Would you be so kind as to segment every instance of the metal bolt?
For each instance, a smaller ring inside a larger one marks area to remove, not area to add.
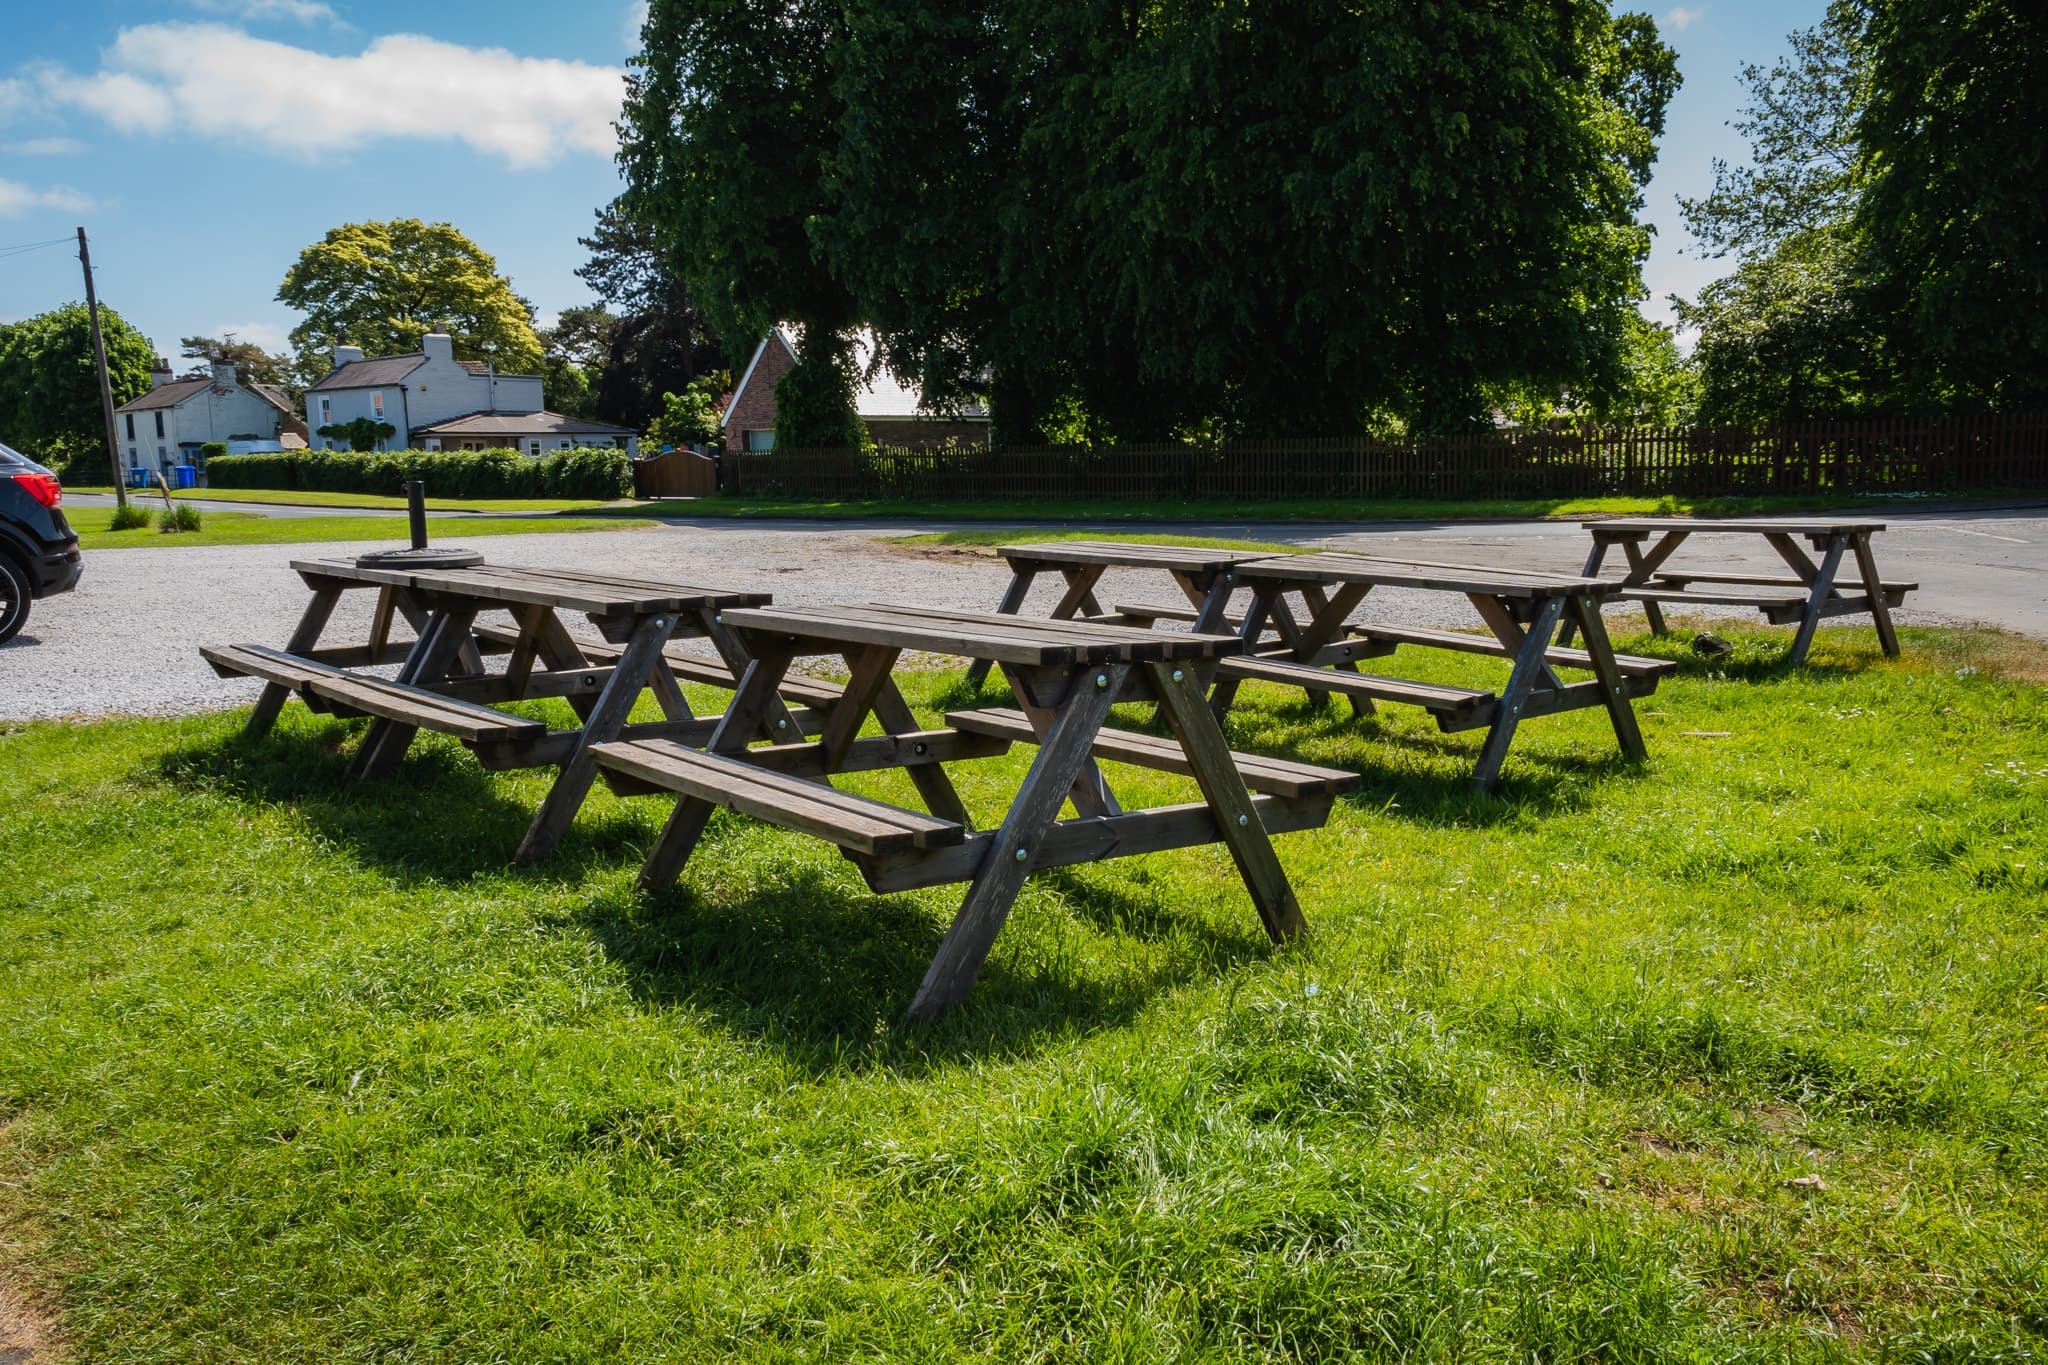
[[[1177,668],[1172,671],[1171,677],[1173,681],[1178,682],[1184,680],[1184,674],[1183,670]]]
[[[1108,681],[1106,674],[1098,674],[1095,679],[1095,684],[1099,690],[1107,687]]]
[[[723,616],[722,612],[714,613],[714,622],[723,624]]]
[[[1017,862],[1022,863],[1028,861],[1029,855],[1028,849],[1020,847],[1016,851],[1014,857]]]
[[[776,721],[776,728],[779,730],[786,730],[788,726],[788,721],[785,717]]]
[[[656,617],[653,621],[653,625],[658,629],[667,627],[668,623],[667,619],[663,617]]]
[[[1245,814],[1239,814],[1237,817],[1237,824],[1241,827],[1247,826],[1249,822],[1249,817]]]
[[[924,755],[928,753],[928,744],[924,742],[917,742],[914,746],[914,752],[918,755]]]

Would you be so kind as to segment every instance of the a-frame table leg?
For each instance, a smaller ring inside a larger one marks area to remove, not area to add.
[[[1585,594],[1571,598],[1572,610],[1586,630],[1585,647],[1602,692],[1602,697],[1624,756],[1639,763],[1648,756],[1626,683],[1618,668],[1597,599]]]
[[[1590,578],[1597,577],[1612,541],[1597,529],[1590,529],[1593,544],[1579,576]],[[1565,619],[1556,638],[1560,647],[1568,647],[1573,639],[1574,623],[1570,619]]]
[[[996,608],[997,614],[1010,615],[1018,614],[1039,571],[1038,567],[1028,562],[1013,562],[1012,567],[1012,578]],[[978,690],[986,680],[994,661],[986,659],[976,659],[971,662],[966,675],[966,684],[972,690]]]
[[[1847,536],[1839,533],[1832,536],[1818,571],[1809,584],[1809,595],[1788,661],[1796,666],[1803,665],[1823,612],[1833,593],[1834,581],[1847,546]]]
[[[938,763],[910,765],[906,770],[930,814],[973,829],[973,822],[949,776]],[[921,728],[907,702],[891,677],[885,679],[873,698],[872,712],[884,732],[893,735],[908,734]]]
[[[285,652],[295,654],[309,653],[317,644],[341,596],[339,587],[314,586],[312,597],[285,646]],[[283,684],[273,682],[266,684],[244,727],[243,737],[248,740],[260,740],[271,730],[292,690]]]
[[[784,652],[753,656],[740,670],[733,698],[706,745],[709,752],[730,754],[744,749],[759,732],[772,706],[779,704],[778,689],[793,657]],[[697,845],[716,806],[711,802],[687,796],[680,798],[642,866],[637,885],[644,892],[658,891],[675,881]]]
[[[424,686],[443,680],[465,642],[473,643],[468,630],[477,613],[476,605],[459,605],[431,612],[395,680],[405,685]],[[418,727],[380,718],[373,719],[365,731],[350,769],[351,778],[360,780],[382,776],[394,770],[410,746]]]
[[[1239,636],[1244,642],[1244,654],[1256,653],[1272,603],[1280,594],[1280,585],[1269,581],[1262,581],[1255,584],[1240,627]],[[1242,681],[1218,671],[1210,697],[1211,710],[1219,722],[1228,714]]]
[[[1075,670],[1052,724],[1018,792],[921,983],[907,1014],[912,1023],[929,1020],[967,995],[1005,921],[1031,865],[1031,854],[1048,827],[1054,822],[1130,668],[1117,663]],[[1093,685],[1096,672],[1107,676],[1105,686]]]
[[[1870,533],[1865,531],[1854,532],[1852,543],[1862,583],[1869,601],[1871,615],[1883,650],[1888,657],[1897,658],[1901,652],[1870,542]]]
[[[1563,598],[1550,596],[1536,605],[1507,682],[1496,703],[1494,720],[1481,749],[1471,782],[1473,789],[1483,794],[1494,790],[1528,695],[1546,667],[1545,656],[1553,640],[1562,610]]]

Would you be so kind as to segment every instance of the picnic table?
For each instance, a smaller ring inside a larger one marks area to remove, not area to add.
[[[1524,720],[1598,705],[1606,708],[1623,755],[1637,761],[1647,756],[1632,707],[1633,698],[1650,694],[1674,663],[1615,655],[1601,617],[1601,605],[1620,591],[1620,585],[1590,577],[1385,558],[1335,551],[1267,557],[1235,564],[1234,579],[1253,594],[1239,627],[1246,651],[1218,662],[1212,704],[1219,717],[1229,710],[1242,682],[1253,679],[1302,687],[1317,702],[1340,693],[1362,717],[1379,701],[1415,705],[1428,711],[1444,733],[1487,728],[1471,782],[1479,792],[1493,789],[1518,726]],[[1491,633],[1491,638],[1461,631],[1352,623],[1349,618],[1373,588],[1386,586],[1459,594],[1467,598]],[[1390,655],[1405,647],[1446,650],[1513,660],[1500,693],[1359,672],[1359,660]],[[1585,632],[1585,649],[1568,649],[1554,641],[1559,622],[1568,616]],[[1564,682],[1557,668],[1588,671],[1592,681]],[[1298,617],[1289,598],[1302,603]]]
[[[1611,547],[1620,545],[1628,561],[1621,598],[1641,603],[1654,634],[1667,632],[1662,607],[1666,603],[1754,606],[1773,624],[1799,623],[1788,661],[1803,664],[1820,620],[1849,613],[1870,615],[1886,656],[1898,657],[1899,647],[1890,614],[1918,584],[1881,580],[1870,543],[1872,535],[1885,529],[1885,522],[1871,520],[1630,518],[1582,523],[1594,541],[1583,571],[1588,577],[1598,574]],[[1718,571],[1678,571],[1663,567],[1690,536],[1702,534],[1737,534],[1763,537],[1791,569],[1791,576]],[[1860,590],[1843,593],[1835,584],[1845,556],[1853,556]],[[1798,542],[1802,538],[1822,556],[1818,564]],[[1562,637],[1568,643],[1571,631],[1568,624]]]
[[[1230,570],[1237,563],[1264,557],[1267,552],[1134,543],[1079,540],[1001,546],[997,550],[1011,568],[1012,577],[996,609],[1002,615],[1018,614],[1039,574],[1059,572],[1067,588],[1050,613],[1055,620],[1123,615],[1135,620],[1140,612],[1132,605],[1106,614],[1093,591],[1109,567],[1159,570],[1167,574],[1185,597],[1188,605],[1150,610],[1148,620],[1167,616],[1191,621],[1196,632],[1221,632],[1234,586]],[[969,687],[980,687],[993,661],[979,658],[971,664],[967,677]]]
[[[701,750],[666,738],[626,738],[594,746],[594,756],[616,779],[679,798],[639,877],[649,891],[672,883],[691,856],[714,808],[723,807],[836,844],[877,892],[963,882],[969,886],[910,1007],[912,1019],[926,1019],[966,996],[1028,874],[1036,870],[1221,841],[1228,847],[1269,936],[1280,942],[1302,934],[1306,923],[1268,835],[1322,826],[1337,795],[1358,785],[1352,773],[1231,752],[1204,697],[1196,671],[1242,649],[1232,635],[1164,633],[1127,625],[872,606],[728,608],[721,615],[750,657],[730,706]],[[948,712],[943,729],[914,729],[891,673],[904,650],[988,659],[1002,666],[1017,705]],[[813,741],[751,745],[793,659],[840,656],[851,673]],[[946,772],[947,763],[1002,754],[1014,742],[1038,748],[1008,807],[993,828],[976,828]],[[1127,811],[1100,769],[1102,759],[1193,776],[1201,801]],[[900,766],[915,783],[925,811],[905,808],[833,788],[831,774]],[[1172,739],[1104,727],[1118,700],[1155,701],[1168,719]],[[885,733],[859,737],[871,713]],[[1070,799],[1078,816],[1057,818]]]
[[[370,778],[393,770],[421,728],[451,735],[468,745],[487,769],[558,766],[561,771],[515,854],[520,863],[544,858],[558,846],[597,774],[593,746],[623,736],[657,735],[700,742],[715,729],[716,718],[695,718],[680,689],[679,674],[730,687],[748,661],[736,638],[716,620],[722,609],[765,605],[770,594],[626,578],[588,571],[479,565],[459,568],[368,567],[339,558],[292,563],[313,596],[282,650],[255,644],[207,646],[200,651],[220,676],[253,676],[267,683],[244,729],[252,740],[267,734],[293,692],[316,712],[371,718],[352,763],[351,777]],[[367,641],[322,646],[321,639],[343,594],[358,589],[378,592]],[[495,704],[542,697],[563,697],[582,724],[554,732],[543,722],[493,709]],[[773,697],[757,718],[764,734],[785,734],[817,719]],[[642,692],[652,689],[664,721],[628,725],[627,717]],[[690,658],[668,648],[672,638],[708,638],[721,658]],[[604,643],[574,637],[561,618],[581,612],[595,625]],[[390,639],[395,616],[408,620],[417,632],[409,643]],[[363,670],[395,660],[400,664],[394,680]],[[478,622],[479,615],[508,613],[508,624]],[[485,654],[503,656],[502,668],[487,670]],[[837,695],[826,687],[803,698]]]

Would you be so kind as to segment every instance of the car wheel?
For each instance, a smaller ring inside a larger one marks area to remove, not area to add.
[[[31,601],[30,584],[24,571],[7,555],[0,553],[0,643],[5,643],[17,634],[28,618]]]

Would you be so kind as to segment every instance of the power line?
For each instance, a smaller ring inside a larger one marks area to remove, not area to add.
[[[72,238],[62,238],[47,241],[14,245],[0,248],[0,260],[70,243]]]

